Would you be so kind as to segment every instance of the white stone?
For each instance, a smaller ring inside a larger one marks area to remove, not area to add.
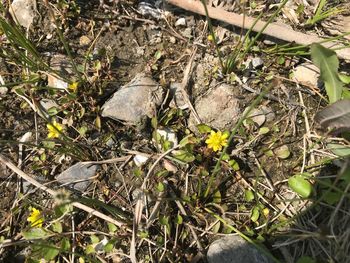
[[[186,26],[186,19],[182,17],[183,18],[179,18],[175,23],[175,26]]]
[[[308,63],[304,63],[302,64],[297,66],[293,71],[293,76],[295,80],[302,84],[316,86],[317,88],[318,84],[318,81],[320,73],[319,69],[314,64]]]
[[[138,154],[134,156],[133,160],[136,165],[137,166],[139,167],[146,163],[149,158],[145,156],[141,155],[138,155]]]
[[[19,21],[17,22],[22,26],[26,28],[29,28],[32,23],[36,13],[36,4],[35,0],[14,0],[11,5],[9,10],[11,15],[15,21]]]

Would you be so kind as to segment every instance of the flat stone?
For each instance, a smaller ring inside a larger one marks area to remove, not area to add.
[[[302,84],[316,86],[317,88],[318,84],[318,81],[320,73],[319,69],[314,64],[308,63],[305,63],[298,65],[293,71],[294,78],[300,83]]]
[[[29,28],[33,21],[36,13],[36,2],[33,0],[14,0],[11,5],[11,6],[9,10],[11,15],[15,21],[19,21],[17,22],[22,26],[26,28]]]
[[[240,100],[235,95],[235,87],[231,85],[226,84],[222,84],[210,90],[207,94],[200,98],[196,101],[194,107],[202,122],[216,129],[221,130],[231,130],[234,126],[238,120],[242,113],[241,105]],[[196,131],[195,125],[197,125],[196,121],[193,114],[191,112],[189,120],[189,128],[194,131]]]
[[[52,58],[50,62],[50,65],[53,70],[57,71],[60,76],[65,76],[65,77],[69,78],[73,75],[72,73],[73,71],[72,66],[69,60],[69,58],[64,55],[60,54],[55,54]],[[48,78],[48,86],[51,87],[58,89],[62,89],[64,90],[68,89],[69,83],[59,77],[59,76],[49,75]]]
[[[99,167],[98,165],[86,164],[82,162],[78,162],[57,176],[56,175],[56,180],[61,184],[63,184],[78,191],[84,192],[88,187],[91,182],[92,176],[93,178],[96,174],[97,170]]]
[[[236,236],[227,236],[219,239],[213,242],[209,247],[207,255],[207,259],[209,263],[269,263],[273,261],[263,254],[256,248],[238,235]]]
[[[170,107],[182,109],[183,110],[188,108],[189,106],[186,102],[182,92],[181,91],[180,86],[181,88],[181,83],[175,82],[174,82],[170,84],[170,93],[172,97],[172,99],[170,103]]]
[[[163,101],[164,93],[162,88],[159,84],[149,77],[142,73],[140,73],[130,82],[117,91],[102,107],[102,116],[111,118],[117,120],[122,120],[135,125],[145,117],[153,117],[157,106],[161,105]]]

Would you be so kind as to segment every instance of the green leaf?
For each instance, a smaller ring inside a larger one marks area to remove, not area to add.
[[[312,191],[312,186],[309,181],[304,178],[304,177],[300,175],[296,175],[288,179],[288,184],[291,189],[298,194],[304,198],[305,198],[309,197]]]
[[[58,222],[54,222],[52,225],[52,230],[57,233],[62,233],[62,225],[61,223],[57,221]]]
[[[196,126],[199,132],[203,134],[208,133],[212,130],[210,126],[207,125],[202,123],[203,124],[199,124]]]
[[[161,182],[159,182],[157,186],[157,190],[160,192],[163,192],[165,189],[165,187],[163,183]]]
[[[101,240],[95,235],[91,235],[90,238],[92,244],[96,244]]]
[[[175,219],[175,224],[181,225],[183,223],[183,219],[181,215],[179,214],[178,214]]]
[[[64,251],[68,251],[71,247],[70,243],[68,238],[64,237],[61,242],[61,249]]]
[[[116,242],[110,241],[103,247],[105,248],[103,248],[106,253],[108,253],[112,251],[114,247],[114,243]]]
[[[257,221],[259,218],[260,214],[259,207],[254,207],[251,214],[251,219],[253,222],[257,222]]]
[[[259,130],[259,135],[264,135],[270,132],[270,129],[267,127],[261,127]]]
[[[239,171],[240,169],[238,162],[235,160],[229,160],[228,162],[232,169],[236,171]]]
[[[313,62],[320,70],[320,78],[324,81],[327,94],[329,98],[329,103],[333,103],[341,98],[343,88],[343,84],[340,79],[338,74],[339,62],[335,51],[326,48],[319,44],[315,43],[311,45],[311,57]]]
[[[181,161],[188,163],[193,162],[195,160],[195,156],[191,153],[185,150],[178,150],[174,155],[174,157]]]
[[[168,216],[160,215],[159,218],[159,222],[162,226],[163,225],[167,226],[169,223],[169,217]]]
[[[330,205],[334,205],[334,204],[338,203],[342,196],[342,193],[339,192],[327,191],[323,197],[323,199],[326,203]]]
[[[91,245],[87,245],[85,249],[85,252],[87,255],[95,253],[95,250],[93,246]]]
[[[117,226],[113,224],[108,222],[107,225],[110,233],[112,233],[116,232],[118,228],[117,227]]]
[[[347,76],[349,75],[339,73],[338,75],[340,80],[345,84],[350,84],[350,76]]]
[[[277,157],[281,159],[287,159],[290,155],[290,151],[287,145],[284,145],[278,148],[274,151]]]
[[[343,145],[339,144],[335,144],[329,143],[328,145],[327,143],[327,148],[332,151],[332,153],[340,157],[345,157],[350,156],[350,147],[348,146]]]
[[[218,204],[221,203],[221,194],[219,190],[218,190],[214,192],[213,197],[213,202]]]
[[[32,228],[28,231],[21,232],[24,238],[29,240],[32,239],[44,239],[50,236],[50,233],[45,230],[46,229],[40,228]]]
[[[253,199],[254,201],[254,195],[253,191],[249,190],[246,190],[245,193],[245,200],[248,202],[252,201]]]

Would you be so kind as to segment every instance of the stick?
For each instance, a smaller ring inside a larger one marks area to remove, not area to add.
[[[293,42],[297,44],[304,45],[309,45],[316,42],[318,43],[326,40],[325,39],[312,35],[310,35],[295,31],[291,29],[287,28],[279,23],[270,23],[264,31],[263,33],[266,35],[283,40],[289,42]],[[251,28],[255,20],[254,18],[237,14],[232,12],[229,12],[218,8],[214,8],[210,6],[207,6],[210,18],[211,18],[225,22],[235,26],[241,27],[245,29]],[[197,13],[201,15],[205,15],[205,11],[202,3],[198,0],[197,1],[191,0],[166,0],[171,4],[175,5],[189,11]],[[350,60],[350,47],[330,41],[321,44],[328,48],[339,49],[335,51],[339,57],[343,59]],[[265,26],[265,22],[259,20],[254,27],[252,31],[258,32]]]

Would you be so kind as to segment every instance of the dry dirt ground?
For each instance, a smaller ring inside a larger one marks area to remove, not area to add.
[[[55,181],[55,176],[79,161],[98,161],[126,157],[121,162],[101,164],[96,177],[84,193],[69,190],[69,197],[93,208],[125,224],[112,232],[106,221],[79,210],[61,217],[56,213],[57,199],[39,188],[23,194],[23,182],[15,173],[0,164],[0,194],[1,238],[9,243],[1,249],[1,262],[13,262],[29,255],[25,249],[36,242],[26,242],[22,233],[30,228],[27,221],[30,207],[37,207],[43,212],[47,229],[55,220],[62,223],[62,232],[47,238],[51,245],[58,245],[65,237],[75,249],[76,257],[87,255],[84,262],[129,262],[130,248],[136,248],[137,259],[152,262],[174,262],[205,261],[205,254],[209,244],[221,235],[234,232],[231,226],[263,244],[282,262],[292,262],[304,255],[329,262],[336,257],[327,250],[331,232],[315,208],[293,222],[293,217],[311,204],[301,199],[288,186],[287,181],[289,177],[302,171],[321,177],[336,174],[339,168],[331,163],[325,164],[322,150],[312,155],[309,150],[322,143],[312,117],[325,103],[320,95],[325,91],[311,85],[299,85],[290,76],[292,69],[304,61],[301,57],[268,53],[271,43],[260,39],[232,74],[222,75],[214,45],[208,38],[207,24],[204,17],[169,6],[167,18],[158,19],[140,13],[136,1],[105,1],[104,6],[98,1],[77,1],[76,6],[70,1],[52,1],[51,10],[59,21],[63,35],[69,46],[73,58],[83,79],[72,73],[66,76],[69,80],[79,82],[78,90],[74,93],[47,89],[48,74],[43,70],[34,71],[12,61],[2,51],[0,71],[5,83],[11,83],[0,101],[0,153],[6,156],[22,170],[41,183],[59,191],[65,189]],[[228,150],[228,159],[234,160],[236,164],[222,160],[220,170],[212,184],[209,195],[205,195],[211,174],[219,156],[208,148],[205,142],[207,134],[194,133],[187,128],[191,110],[173,107],[171,93],[166,97],[154,116],[134,125],[102,117],[101,108],[111,95],[141,72],[145,72],[160,84],[167,94],[172,83],[181,81],[195,46],[196,51],[186,90],[192,104],[223,83],[231,84],[241,108],[241,115],[265,88],[272,87],[258,104],[258,108],[266,107],[271,114],[263,113],[265,120],[260,124],[252,119],[247,120],[238,130]],[[45,5],[38,0],[38,14],[27,34],[45,62],[49,64],[55,54],[64,54],[66,61],[70,60]],[[196,139],[189,150],[195,159],[188,163],[164,158],[154,166],[155,162],[163,151],[152,140],[155,127],[172,129],[180,140],[191,133]],[[57,118],[66,124],[66,138],[55,139],[53,149],[44,144],[47,137],[47,121],[39,116],[23,97],[34,103],[44,99],[51,99],[57,103]],[[224,57],[234,48],[240,33],[239,29],[213,21],[215,29],[222,33],[219,47]],[[132,241],[133,223],[137,200],[147,197],[147,203],[139,223],[136,241]],[[89,254],[86,249],[92,244],[91,235],[97,236],[100,241],[106,236],[114,248]],[[149,156],[148,161],[139,167],[132,160],[138,152]],[[253,58],[261,58],[264,63],[256,68],[246,67]],[[22,145],[19,141],[26,132],[32,132],[32,136]],[[151,169],[146,191],[141,190],[146,176]],[[174,26],[178,18],[185,18],[186,25]],[[62,258],[72,256],[69,250],[59,252]],[[258,13],[247,6],[248,16]],[[21,96],[13,90],[19,86],[23,92]],[[253,196],[252,200],[246,198],[249,189]],[[235,11],[242,12],[242,6],[236,6]],[[267,3],[257,0],[258,7]],[[287,155],[279,152],[287,147]],[[11,20],[7,13],[3,12],[4,16]],[[7,45],[4,37],[2,45]]]

